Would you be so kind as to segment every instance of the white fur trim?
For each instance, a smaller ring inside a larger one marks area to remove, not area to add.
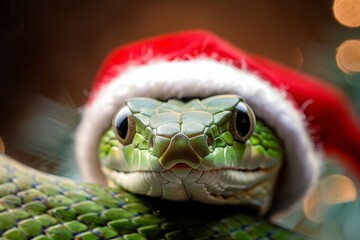
[[[286,98],[286,92],[280,90],[273,87],[254,72],[243,69],[238,69],[230,64],[206,58],[200,58],[189,61],[158,61],[143,65],[130,67],[101,89],[92,104],[86,107],[83,114],[83,119],[79,126],[76,137],[76,153],[81,172],[86,181],[105,183],[98,160],[98,146],[101,135],[110,127],[112,117],[115,112],[129,97],[151,97],[161,99],[188,97],[204,97],[216,94],[236,94],[242,96],[253,109],[257,117],[262,119],[275,130],[278,135],[283,141],[286,151],[286,161],[278,189],[275,194],[273,213],[277,213],[285,211],[303,198],[310,188],[316,184],[320,170],[320,157],[315,150],[306,130],[306,124],[303,114],[295,108],[291,102]]]

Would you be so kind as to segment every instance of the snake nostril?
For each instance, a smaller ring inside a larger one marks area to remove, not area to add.
[[[155,139],[154,141],[155,137],[151,137],[149,141],[149,146],[151,150],[154,146],[154,143]]]
[[[207,141],[208,147],[212,147],[213,145],[213,138],[211,136],[207,135]]]

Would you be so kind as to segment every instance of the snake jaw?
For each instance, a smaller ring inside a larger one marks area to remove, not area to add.
[[[129,191],[173,201],[185,201],[190,199],[208,204],[239,205],[250,205],[258,208],[260,213],[265,213],[268,208],[271,201],[274,185],[279,168],[277,167],[265,170],[261,169],[253,171],[244,171],[240,169],[215,169],[208,171],[202,171],[184,166],[175,166],[171,169],[158,172],[147,171],[139,172],[122,172],[116,171],[103,167],[104,172],[115,186],[119,186]]]

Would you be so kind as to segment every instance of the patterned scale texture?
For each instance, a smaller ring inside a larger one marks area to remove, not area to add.
[[[91,240],[96,239],[123,239],[127,240],[158,239],[276,239],[306,239],[302,236],[268,222],[243,214],[238,214],[238,209],[201,204],[193,202],[173,202],[133,195],[124,191],[116,190],[101,185],[77,183],[71,180],[42,173],[21,165],[4,155],[0,155],[0,240],[6,240],[45,240],[52,239],[56,240],[77,239]]]

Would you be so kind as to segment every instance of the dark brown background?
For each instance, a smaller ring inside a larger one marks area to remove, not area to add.
[[[110,50],[121,44],[141,38],[173,31],[198,28],[210,30],[250,53],[264,55],[288,66],[316,76],[335,84],[347,94],[355,109],[360,113],[360,74],[345,74],[338,68],[335,60],[336,50],[340,44],[349,39],[360,39],[360,29],[341,26],[333,17],[332,0],[227,0],[179,1],[173,0],[143,1],[97,0],[64,0],[60,1],[42,0],[0,0],[0,136],[4,140],[7,154],[32,166],[43,171],[79,179],[73,158],[72,138],[79,116],[74,109],[84,104],[93,79],[103,59]],[[328,186],[314,193],[310,212],[299,207],[289,218],[283,218],[281,224],[301,232],[315,239],[359,239],[360,212],[360,199],[331,206],[320,200],[320,193],[331,192],[337,196],[340,193]],[[330,162],[324,169],[324,179],[331,174],[347,174],[342,169]],[[341,195],[350,189],[339,185]]]
[[[355,33],[356,29],[347,29],[336,22],[332,12],[332,1],[325,0],[311,1],[313,0],[231,1],[113,1],[21,1],[1,0],[0,5],[0,34],[1,38],[0,49],[0,100],[1,104],[0,115],[0,135],[8,147],[11,142],[13,133],[19,123],[25,119],[27,109],[31,106],[34,95],[46,96],[63,104],[78,107],[85,103],[93,78],[103,59],[109,51],[120,44],[153,35],[174,31],[198,28],[211,30],[249,52],[264,55],[291,67],[317,75],[322,78],[334,78],[334,75],[329,73],[328,67],[334,67],[336,47],[349,35]],[[335,81],[339,81],[337,76]]]

